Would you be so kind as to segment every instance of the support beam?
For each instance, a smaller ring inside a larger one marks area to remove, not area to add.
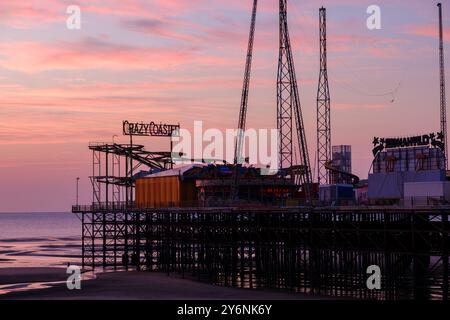
[[[235,287],[277,289],[339,297],[374,300],[435,299],[448,300],[448,239],[450,230],[447,208],[417,209],[385,208],[357,208],[350,210],[342,208],[177,208],[105,212],[105,210],[82,211],[83,231],[83,264],[85,268],[123,268],[163,272],[169,275],[175,273],[180,275],[189,274],[200,280],[220,285],[227,285]],[[369,290],[366,285],[366,272],[369,265],[377,265],[384,270],[382,290]]]

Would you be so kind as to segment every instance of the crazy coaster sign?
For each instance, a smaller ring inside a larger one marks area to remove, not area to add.
[[[135,123],[127,121],[123,121],[123,134],[127,136],[139,136],[162,137],[172,137],[173,135],[178,133],[180,129],[180,125],[174,125],[159,123],[152,122],[148,123],[140,122],[142,123]]]
[[[437,148],[444,150],[445,147],[444,142],[444,136],[442,133],[432,134],[425,135],[412,137],[398,138],[381,138],[375,137],[373,141],[374,148],[373,151],[374,156],[385,149],[403,148],[421,146],[429,146]]]

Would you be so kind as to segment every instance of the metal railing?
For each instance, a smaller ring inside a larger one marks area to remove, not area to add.
[[[114,211],[121,210],[125,211],[127,210],[134,209],[135,207],[135,202],[126,202],[122,201],[124,202],[94,203],[96,204],[86,205],[73,205],[72,208],[72,212],[75,213],[87,212],[108,211]]]
[[[204,201],[187,201],[168,203],[146,203],[124,202],[97,203],[88,205],[72,205],[72,213],[102,212],[107,211],[127,211],[134,210],[157,209],[189,208],[278,208],[301,207],[307,206],[306,202],[301,200],[291,200],[287,199],[274,201],[268,201],[260,202],[256,201],[219,199],[211,199]]]
[[[285,200],[261,202],[225,200],[218,200],[210,201],[184,201],[180,203],[176,202],[170,203],[145,203],[137,204],[134,202],[120,202],[98,203],[87,205],[76,205],[72,206],[72,213],[78,213],[112,211],[127,211],[131,210],[160,209],[183,208],[243,208],[279,208],[302,207],[308,206],[304,201],[298,200]],[[450,202],[443,197],[413,197],[400,200],[393,206],[408,208],[428,208],[450,206]],[[351,207],[359,205],[355,201],[336,202],[332,202],[314,201],[313,207]],[[392,207],[394,204],[386,204],[385,207]],[[371,204],[375,207],[380,205]]]

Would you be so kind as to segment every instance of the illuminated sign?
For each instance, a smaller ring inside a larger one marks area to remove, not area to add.
[[[444,141],[444,135],[441,133],[433,133],[427,135],[399,138],[381,138],[375,137],[373,143],[374,147],[373,152],[374,156],[385,149],[405,148],[409,147],[424,146],[429,146],[438,148],[444,151],[445,146]]]
[[[159,123],[152,122],[148,123],[134,123],[127,121],[123,121],[123,134],[129,136],[140,136],[163,137],[171,137],[175,134],[180,130],[180,125],[174,125]]]

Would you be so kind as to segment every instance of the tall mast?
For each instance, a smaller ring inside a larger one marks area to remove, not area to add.
[[[288,27],[287,14],[287,0],[279,0],[280,11],[279,24],[280,41],[278,71],[277,90],[277,121],[280,138],[279,145],[280,149],[279,154],[279,169],[291,169],[296,166],[296,173],[292,173],[291,178],[296,180],[296,182],[302,184],[308,189],[312,180],[312,176],[305,132],[294,63]],[[299,155],[299,159],[294,164],[294,155],[295,149],[293,141],[297,138]],[[295,119],[296,131],[293,133],[293,119]],[[306,190],[307,198],[309,195],[308,190]]]
[[[438,4],[439,12],[439,38],[440,70],[440,97],[441,127],[441,132],[444,136],[445,150],[445,168],[448,169],[448,148],[447,141],[448,143],[447,130],[447,121],[446,98],[445,75],[444,45],[443,36],[443,27],[442,8],[442,4],[440,3]]]
[[[238,198],[239,188],[239,179],[240,169],[244,161],[242,156],[243,142],[246,125],[246,120],[248,105],[248,99],[251,74],[255,28],[258,1],[254,0],[253,3],[252,17],[250,31],[244,78],[240,109],[237,139],[235,149],[233,180],[231,191],[231,197],[235,199]]]
[[[327,70],[327,47],[326,24],[326,9],[323,7],[319,9],[320,37],[320,72],[317,99],[317,160],[318,180],[319,184],[326,184],[330,183],[330,176],[326,166],[331,161],[331,124],[330,95]]]

